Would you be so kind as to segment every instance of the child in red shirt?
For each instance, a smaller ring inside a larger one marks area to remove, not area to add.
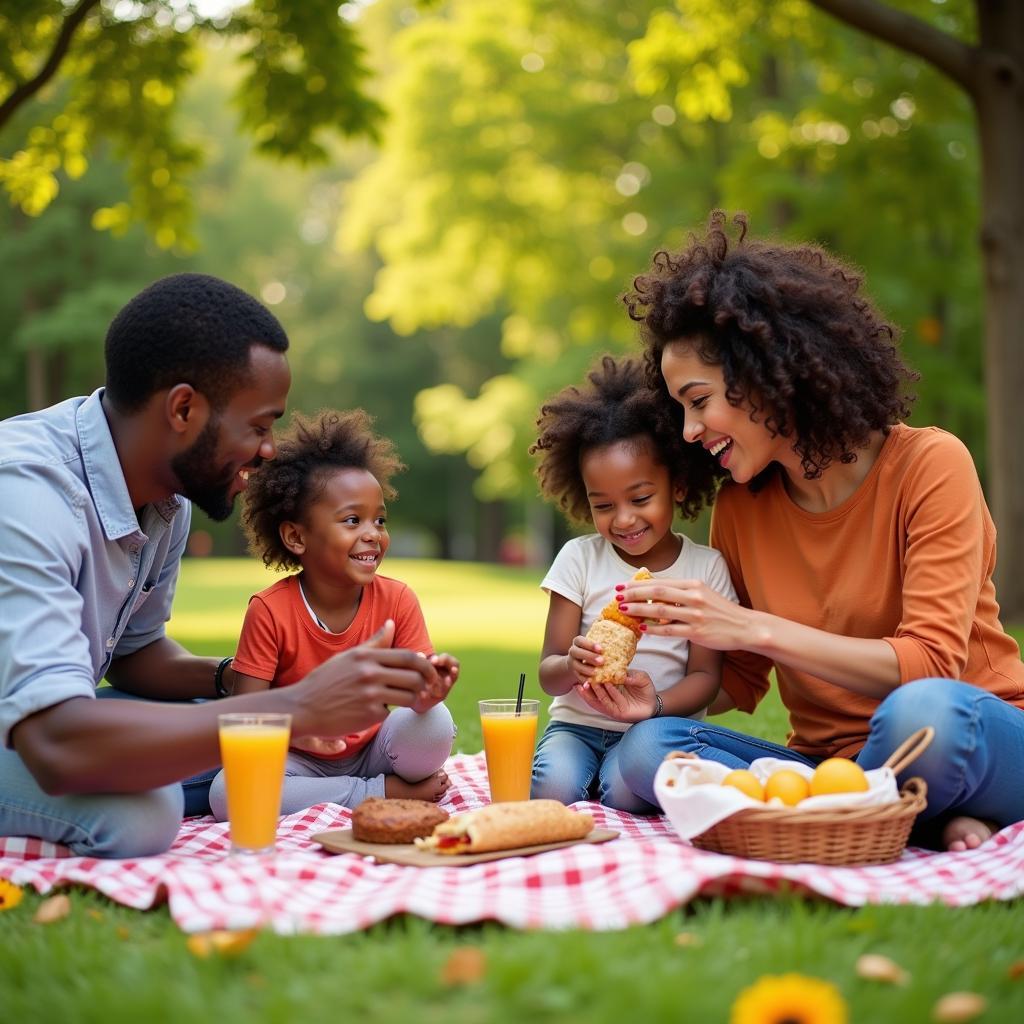
[[[409,708],[396,707],[377,726],[346,736],[309,737],[292,742],[285,771],[281,810],[285,815],[325,801],[354,807],[370,795],[439,800],[449,786],[442,766],[451,752],[456,727],[443,701],[459,674],[459,662],[449,654],[434,654],[417,597],[405,584],[376,574],[389,544],[384,500],[396,496],[389,479],[403,467],[390,441],[374,435],[365,411],[324,412],[310,420],[297,413],[279,441],[277,456],[253,473],[243,499],[243,521],[250,547],[270,568],[300,570],[251,597],[233,664],[236,677],[234,694],[294,684],[329,657],[368,641],[389,619],[395,623],[394,647],[415,650],[428,657],[438,670],[441,685]],[[227,820],[225,783],[221,772],[212,783],[209,803],[217,820]],[[385,679],[381,697],[388,704]]]

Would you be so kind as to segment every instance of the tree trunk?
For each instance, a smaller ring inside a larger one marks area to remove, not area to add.
[[[982,171],[982,240],[985,299],[985,361],[989,458],[988,484],[992,510],[998,529],[997,592],[1005,622],[1024,623],[1024,418],[1021,413],[1024,396],[1024,5],[1017,0],[979,0],[977,7],[981,48],[973,97],[977,109]]]
[[[43,351],[33,348],[26,351],[26,411],[37,411],[47,406],[47,372],[45,355]]]
[[[447,498],[448,526],[448,542],[446,546],[449,558],[461,561],[473,560],[475,553],[476,510],[477,503],[472,490],[474,473],[464,459],[453,458],[449,460],[449,485]]]
[[[980,41],[974,47],[914,16],[876,0],[811,0],[815,5],[857,29],[923,58],[967,91],[976,107],[981,157],[982,197],[981,243],[984,275],[985,367],[987,400],[988,466],[987,480],[990,505],[999,533],[996,585],[1004,622],[1024,622],[1024,413],[1024,239],[1024,3],[1019,0],[974,0]],[[955,267],[949,269],[955,287]]]
[[[505,504],[499,501],[477,502],[477,531],[475,557],[479,561],[495,563],[501,561],[501,551],[505,530]]]

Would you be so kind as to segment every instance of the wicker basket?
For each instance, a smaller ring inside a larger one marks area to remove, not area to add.
[[[739,811],[691,840],[695,846],[706,850],[754,859],[850,866],[892,862],[900,857],[916,816],[926,808],[927,785],[921,778],[911,778],[902,787],[898,801],[888,804],[857,808],[801,811],[797,808],[752,808]],[[911,734],[884,763],[897,775],[926,749],[935,734],[930,726]],[[665,759],[695,759],[696,755],[674,751]]]

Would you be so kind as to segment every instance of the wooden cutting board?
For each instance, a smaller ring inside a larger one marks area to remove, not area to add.
[[[378,862],[424,867],[442,866],[455,867],[519,856],[527,856],[580,844],[598,844],[617,838],[619,833],[613,830],[596,828],[585,838],[482,853],[445,855],[419,849],[413,844],[389,844],[364,842],[354,839],[351,829],[325,831],[311,836],[312,840],[332,853],[354,853],[374,858]]]

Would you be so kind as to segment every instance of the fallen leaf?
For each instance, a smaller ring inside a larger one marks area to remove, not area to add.
[[[856,966],[856,972],[859,977],[869,980],[899,985],[905,984],[909,976],[905,970],[888,957],[877,954],[864,954],[857,959]]]
[[[87,912],[88,916],[92,919],[96,921],[102,921],[104,917],[103,913],[99,910],[95,908],[90,908]]]
[[[1013,962],[1007,970],[1008,977],[1012,980],[1017,980],[1024,976],[1024,959]]]
[[[33,918],[34,922],[41,924],[50,924],[67,917],[71,911],[71,903],[69,897],[65,894],[60,894],[44,900],[39,906]]]
[[[203,959],[216,955],[227,957],[236,956],[249,946],[258,933],[259,929],[238,930],[240,931],[216,930],[190,935],[186,941],[187,948],[196,957]]]
[[[131,934],[130,930],[127,926],[121,925],[115,929],[115,933],[120,940],[127,941],[131,938]]]
[[[677,934],[674,938],[674,943],[677,947],[684,948],[693,948],[703,946],[703,939],[696,933],[683,931]]]
[[[441,969],[440,981],[447,986],[467,985],[480,981],[486,973],[487,966],[486,957],[483,951],[477,947],[465,946],[454,949]]]
[[[938,1000],[933,1008],[932,1014],[933,1020],[942,1024],[961,1024],[974,1020],[987,1009],[987,999],[979,994],[971,992],[953,992],[945,995]]]

